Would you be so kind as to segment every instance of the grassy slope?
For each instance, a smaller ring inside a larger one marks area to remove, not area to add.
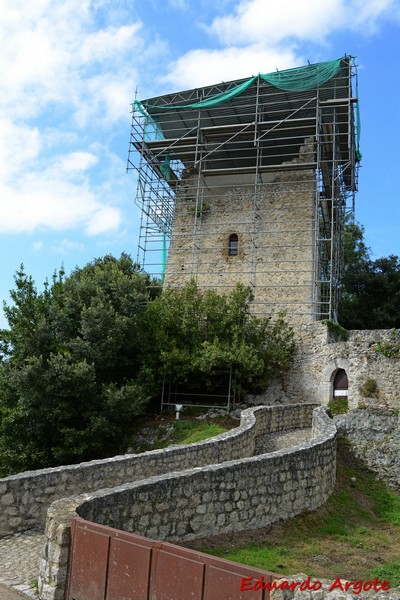
[[[188,444],[204,440],[220,434],[230,429],[238,426],[239,421],[228,417],[219,417],[215,419],[206,418],[201,420],[195,418],[196,414],[202,412],[193,410],[194,415],[185,415],[179,420],[175,420],[175,415],[171,413],[163,413],[154,415],[153,418],[143,420],[132,433],[131,446],[134,452],[140,452],[163,448],[175,444]],[[137,440],[137,432],[150,431],[152,435],[143,439]]]
[[[198,442],[215,436],[225,432],[227,429],[216,423],[184,421],[183,420],[174,422],[174,431],[168,441],[168,445],[173,444],[188,444]]]

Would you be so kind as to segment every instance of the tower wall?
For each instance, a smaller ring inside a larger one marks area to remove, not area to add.
[[[313,151],[311,142],[302,147],[298,158],[286,164],[293,169],[266,174],[262,172],[255,183],[254,175],[244,174],[210,176],[203,178],[201,173],[194,173],[185,179],[176,197],[176,209],[164,285],[182,287],[193,277],[201,289],[214,289],[222,293],[230,291],[239,282],[252,287],[254,295],[253,313],[265,316],[286,312],[288,320],[294,323],[307,323],[313,320],[315,221],[315,179],[313,170],[296,168],[297,163],[308,162]],[[229,236],[237,233],[239,245],[237,256],[229,256]]]
[[[201,288],[227,292],[239,282],[252,287],[255,298],[252,307],[253,313],[268,316],[284,311],[292,324],[303,324],[326,319],[336,320],[343,268],[343,231],[345,215],[353,211],[359,158],[357,98],[352,94],[352,79],[355,75],[355,65],[352,56],[282,72],[168,94],[135,103],[132,124],[131,145],[140,155],[137,202],[142,209],[137,261],[145,267],[147,253],[148,263],[154,273],[158,254],[162,259],[162,266],[158,273],[169,286],[183,287],[192,277]],[[170,240],[168,264],[165,269],[166,239]]]

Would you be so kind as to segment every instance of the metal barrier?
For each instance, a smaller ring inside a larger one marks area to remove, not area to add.
[[[70,600],[269,600],[270,595],[267,584],[283,576],[215,557],[166,542],[155,541],[144,537],[87,521],[76,517],[72,522],[69,570],[65,599]]]

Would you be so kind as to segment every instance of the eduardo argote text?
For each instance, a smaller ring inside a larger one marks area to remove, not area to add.
[[[301,581],[290,581],[285,579],[275,580],[266,580],[264,576],[256,580],[252,577],[242,577],[240,587],[240,591],[265,590],[271,591],[277,589],[294,591],[298,589],[301,591],[311,590],[316,591],[322,588],[322,582],[318,580],[313,580],[309,577]],[[345,591],[358,595],[363,591],[387,591],[391,589],[388,581],[375,578],[371,581],[367,580],[344,581],[337,577],[329,586],[328,591],[338,590]]]

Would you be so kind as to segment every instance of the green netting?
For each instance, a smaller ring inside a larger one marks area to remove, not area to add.
[[[253,77],[239,85],[224,92],[211,96],[208,98],[191,104],[179,106],[157,106],[157,108],[188,108],[195,109],[210,108],[218,105],[230,100],[244,91],[253,83],[257,80],[257,76],[253,76]]]
[[[359,163],[362,159],[362,153],[360,149],[360,140],[361,126],[360,111],[359,104],[357,101],[356,112],[356,159]]]
[[[164,283],[165,275],[167,260],[167,237],[165,231],[163,234],[162,256],[161,279],[162,283]]]
[[[148,115],[144,108],[142,104],[139,100],[135,99],[132,104],[133,108],[139,111],[144,117],[148,117]]]
[[[318,87],[337,75],[340,69],[341,58],[332,61],[328,61],[297,68],[265,74],[260,73],[260,77],[275,87],[287,91],[306,91]]]
[[[362,159],[362,154],[360,148],[361,123],[359,101],[357,101],[356,106],[356,159],[359,163]],[[356,96],[357,100],[359,98],[358,91],[358,78],[356,75]]]
[[[150,141],[166,139],[160,126],[148,113],[145,109],[143,105],[139,100],[135,99],[132,104],[133,108],[137,110],[145,117],[144,132],[144,141]]]
[[[164,177],[168,182],[170,179],[171,170],[170,163],[171,160],[170,153],[167,153],[165,158],[163,162],[160,165],[160,170],[164,176]]]
[[[146,116],[146,120],[144,128],[144,140],[147,141],[161,140],[165,139],[161,126],[153,119],[150,116]]]
[[[257,75],[239,85],[224,92],[212,96],[206,99],[198,101],[199,102],[183,105],[160,105],[162,106],[151,105],[146,102],[142,103],[136,99],[134,100],[133,105],[143,116],[148,117],[147,108],[152,109],[163,109],[167,110],[180,109],[184,109],[188,108],[193,109],[198,109],[214,107],[227,101],[242,93],[245,90],[257,79]]]

